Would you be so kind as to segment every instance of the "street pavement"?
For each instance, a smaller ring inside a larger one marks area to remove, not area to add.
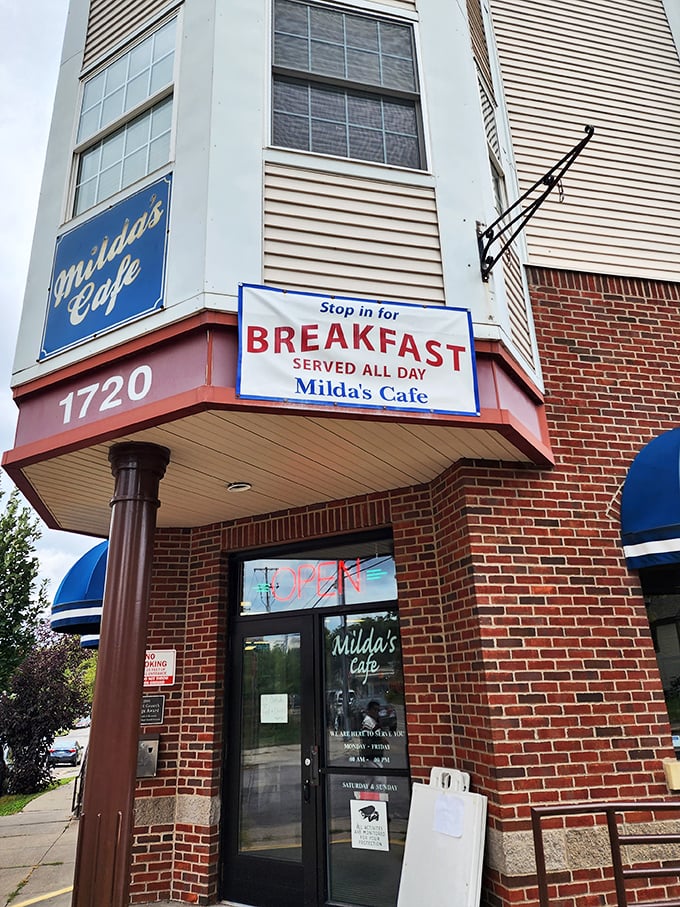
[[[75,781],[70,782],[35,798],[19,813],[9,816],[0,816],[0,907],[27,907],[34,904],[44,904],[48,907],[70,907],[78,829],[78,820],[72,817],[71,806]]]

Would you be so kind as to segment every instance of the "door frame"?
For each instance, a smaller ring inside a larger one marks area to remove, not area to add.
[[[361,614],[373,611],[399,612],[398,596],[385,600],[277,612],[242,615],[240,607],[243,562],[256,559],[318,556],[322,551],[335,559],[341,559],[335,551],[347,547],[391,544],[391,533],[385,529],[359,535],[316,539],[312,542],[243,551],[231,555],[229,573],[228,631],[225,672],[226,681],[224,738],[225,754],[222,787],[221,849],[219,861],[220,896],[244,904],[252,904],[249,884],[255,879],[260,890],[256,907],[317,907],[328,903],[328,867],[325,790],[329,772],[323,762],[326,744],[326,714],[324,618],[337,614]],[[263,879],[264,857],[249,858],[238,853],[242,699],[243,638],[248,635],[273,635],[286,632],[300,632],[301,650],[301,698],[306,690],[307,702],[301,701],[301,715],[307,710],[301,729],[301,799],[303,803],[302,842],[303,856],[296,890],[303,895],[285,892],[287,878],[294,885],[295,869],[275,860],[276,870]],[[316,785],[311,785],[309,803],[305,805],[303,796],[305,747],[317,744],[322,762]],[[404,776],[404,772],[383,768],[383,774]]]

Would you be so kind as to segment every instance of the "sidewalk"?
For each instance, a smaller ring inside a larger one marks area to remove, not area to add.
[[[10,816],[0,816],[0,907],[26,907],[30,904],[43,904],[47,907],[70,907],[78,829],[78,820],[71,817],[71,807],[74,781],[33,799],[20,813]]]

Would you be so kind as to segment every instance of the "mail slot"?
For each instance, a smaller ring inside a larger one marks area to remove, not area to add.
[[[137,767],[136,778],[151,777],[157,774],[158,751],[159,745],[159,735],[147,735],[139,738],[138,745]]]

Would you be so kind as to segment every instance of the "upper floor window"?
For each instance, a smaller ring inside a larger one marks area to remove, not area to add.
[[[273,98],[273,144],[290,148],[417,169],[423,169],[422,132],[420,118],[418,85],[412,25],[293,0],[274,0]]]
[[[78,148],[78,165],[76,179],[74,214],[79,214],[128,186],[169,161],[172,112],[172,93],[176,24],[174,18],[85,82],[77,136]]]

